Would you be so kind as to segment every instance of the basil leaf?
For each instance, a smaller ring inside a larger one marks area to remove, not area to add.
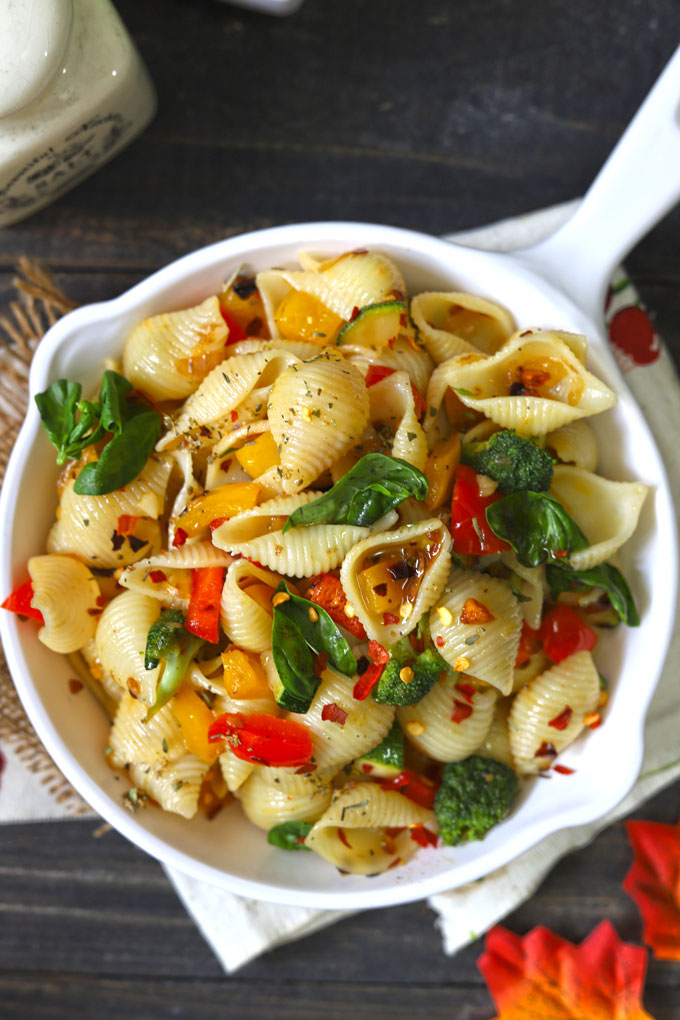
[[[129,405],[125,394],[133,390],[132,385],[126,378],[111,370],[107,370],[103,375],[100,389],[101,417],[101,423],[106,431],[119,433],[127,420],[132,416],[131,412],[136,406],[141,409],[148,410],[147,405]]]
[[[45,392],[35,395],[35,401],[38,408],[43,426],[50,440],[57,450],[57,463],[61,466],[67,459],[79,457],[85,447],[98,440],[103,434],[98,421],[99,409],[97,405],[87,401],[80,401],[82,386],[78,383],[63,379],[55,381]]]
[[[629,626],[639,626],[640,618],[631,591],[625,579],[618,569],[609,564],[602,564],[585,570],[575,570],[566,566],[550,565],[546,568],[546,578],[553,600],[560,592],[584,590],[593,587],[602,588],[607,594],[613,608],[622,622]]]
[[[321,680],[314,670],[314,658],[297,623],[275,607],[273,616],[272,639],[272,653],[279,680],[273,691],[277,704],[288,711],[304,714],[308,709]]]
[[[98,461],[85,465],[78,475],[74,485],[74,492],[78,494],[103,495],[119,489],[136,478],[143,468],[149,455],[153,449],[160,433],[161,421],[159,414],[151,409],[138,414],[125,424],[121,432],[113,437],[104,448]]]
[[[357,670],[357,661],[340,629],[323,608],[305,599],[290,592],[284,580],[277,587],[277,593],[283,592],[291,596],[288,600],[277,605],[274,610],[283,614],[296,623],[304,639],[315,654],[326,653],[330,666],[346,676],[353,677]]]
[[[344,524],[367,527],[374,523],[409,496],[424,500],[428,491],[427,478],[421,471],[404,461],[378,453],[371,453],[366,455],[326,493],[309,503],[296,509],[283,526],[283,533],[292,527],[323,523]]]
[[[544,492],[524,491],[508,495],[486,508],[486,518],[493,532],[512,546],[519,563],[528,567],[534,567],[552,560],[559,560],[574,551],[586,548],[590,544],[581,530],[558,501]]]
[[[304,839],[312,828],[312,823],[303,821],[288,821],[277,825],[270,829],[267,836],[267,840],[269,844],[284,850],[300,850],[311,851],[304,843]]]

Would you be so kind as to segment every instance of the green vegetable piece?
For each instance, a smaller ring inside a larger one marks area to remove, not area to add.
[[[162,669],[154,703],[147,712],[146,721],[152,718],[170,699],[180,687],[191,661],[205,641],[187,631],[184,626],[185,618],[180,610],[164,610],[149,630],[146,643],[144,665],[147,670],[153,669],[162,664]]]
[[[146,410],[127,421],[119,434],[114,436],[104,448],[98,460],[85,465],[79,473],[74,485],[74,492],[78,494],[100,495],[109,493],[121,488],[137,477],[141,472],[160,435],[161,419],[156,411]]]
[[[474,755],[461,761],[448,763],[443,771],[441,784],[435,797],[434,810],[442,841],[447,845],[457,845],[466,841],[483,839],[489,831],[507,815],[519,789],[518,777],[513,769],[496,760]]]
[[[497,481],[501,492],[507,494],[528,490],[539,492],[548,490],[552,482],[553,472],[553,462],[550,454],[530,439],[522,437],[512,430],[503,430],[493,434],[486,442],[471,444],[463,447],[461,461],[472,467],[477,473],[485,475]]]
[[[301,850],[310,851],[310,848],[305,845],[304,841],[312,827],[311,823],[303,821],[288,821],[277,825],[270,829],[267,836],[267,841],[271,845],[284,850]]]
[[[291,527],[323,523],[344,524],[368,527],[410,496],[422,501],[427,496],[428,488],[427,478],[421,471],[404,461],[377,452],[366,455],[326,493],[314,500],[298,508],[290,515],[283,528],[284,533]]]
[[[510,494],[486,508],[486,518],[493,532],[511,545],[520,564],[529,567],[534,567],[552,560],[560,560],[572,552],[586,548],[589,544],[585,535],[557,500],[543,492],[526,491]]]
[[[401,679],[400,674],[406,663],[401,658],[391,656],[385,667],[377,684],[373,689],[373,697],[379,703],[397,706],[406,706],[416,704],[431,691],[443,671],[449,672],[451,668],[432,646],[412,660],[410,666],[413,671],[413,677],[407,684]]]
[[[404,739],[403,732],[396,718],[389,732],[382,742],[362,756],[359,760],[390,767],[398,771],[404,770]]]
[[[390,340],[396,338],[399,332],[402,322],[406,323],[406,304],[402,301],[385,301],[365,306],[359,310],[355,317],[342,328],[337,337],[336,345],[351,344],[374,347],[380,349],[386,346]]]
[[[602,564],[586,570],[575,570],[567,566],[549,564],[546,568],[546,578],[553,600],[560,592],[585,590],[593,587],[602,588],[608,596],[612,606],[621,621],[629,626],[639,626],[640,618],[631,591],[624,577],[617,568],[609,564]]]
[[[45,391],[35,396],[43,426],[50,440],[57,450],[57,462],[60,466],[68,459],[77,459],[88,445],[99,440],[105,433],[99,422],[99,407],[88,401],[80,401],[81,387],[79,383],[61,379],[56,381]]]

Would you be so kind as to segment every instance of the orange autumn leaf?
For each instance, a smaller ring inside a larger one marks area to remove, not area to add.
[[[576,946],[539,926],[522,938],[497,925],[487,934],[485,951],[477,962],[498,1010],[497,1020],[575,1020],[586,1017],[590,1020],[654,1020],[641,1005],[647,954],[644,948],[622,942],[609,922],[604,920],[580,945]]]
[[[641,821],[631,821],[626,826],[635,857],[634,862],[624,880],[623,887],[637,904],[644,922],[643,940],[658,958],[680,960],[680,821],[674,825]]]

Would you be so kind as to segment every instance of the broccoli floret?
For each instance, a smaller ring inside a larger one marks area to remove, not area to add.
[[[442,781],[434,800],[434,809],[442,840],[447,845],[456,845],[469,840],[482,840],[490,829],[506,816],[518,790],[518,777],[513,769],[495,760],[474,755],[460,761],[447,764],[443,770]]]
[[[149,709],[146,717],[147,721],[170,700],[180,687],[191,661],[205,641],[185,630],[185,617],[180,610],[164,610],[149,630],[145,651],[145,669],[150,670],[161,665],[160,680],[157,687],[155,703]]]
[[[449,671],[450,667],[433,647],[427,649],[416,657],[407,640],[398,642],[391,650],[389,659],[376,686],[373,690],[373,697],[377,702],[395,706],[403,706],[412,705],[418,702],[429,693],[443,671]],[[410,669],[414,675],[405,683],[400,674],[406,668]],[[411,651],[410,656],[404,653],[406,644]]]
[[[535,444],[532,440],[522,437],[512,430],[503,430],[493,434],[487,442],[470,444],[463,447],[462,461],[473,468],[477,473],[485,475],[497,481],[500,491],[506,494],[529,490],[538,492],[547,491],[550,487],[553,475],[553,462],[549,453]]]

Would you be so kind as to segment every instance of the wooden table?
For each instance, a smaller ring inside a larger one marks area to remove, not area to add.
[[[23,253],[42,259],[78,303],[112,297],[161,265],[196,246],[248,229],[297,220],[350,219],[385,222],[437,233],[462,229],[574,197],[584,191],[680,38],[680,12],[676,0],[625,1],[615,7],[583,0],[458,0],[307,2],[297,16],[280,21],[204,0],[119,0],[118,7],[149,66],[159,92],[159,114],[144,135],[111,164],[52,207],[0,234],[0,299],[6,304],[14,264]],[[306,941],[280,949],[227,978],[187,917],[157,864],[112,832],[95,839],[93,821],[8,826],[0,842],[0,1017],[131,1018],[414,1017],[486,1020],[494,1011],[475,964],[483,945],[478,941],[452,959],[445,957],[428,907],[418,904],[352,917]],[[532,899],[506,920],[520,934],[541,923],[578,942],[604,917],[611,918],[622,938],[640,940],[638,911],[619,886],[632,858],[621,823],[560,864]],[[677,209],[638,246],[627,263],[676,358],[680,361],[680,213]],[[680,964],[650,962],[645,1005],[658,1020],[680,1016]],[[636,817],[675,822],[679,811],[677,784],[636,812]]]

